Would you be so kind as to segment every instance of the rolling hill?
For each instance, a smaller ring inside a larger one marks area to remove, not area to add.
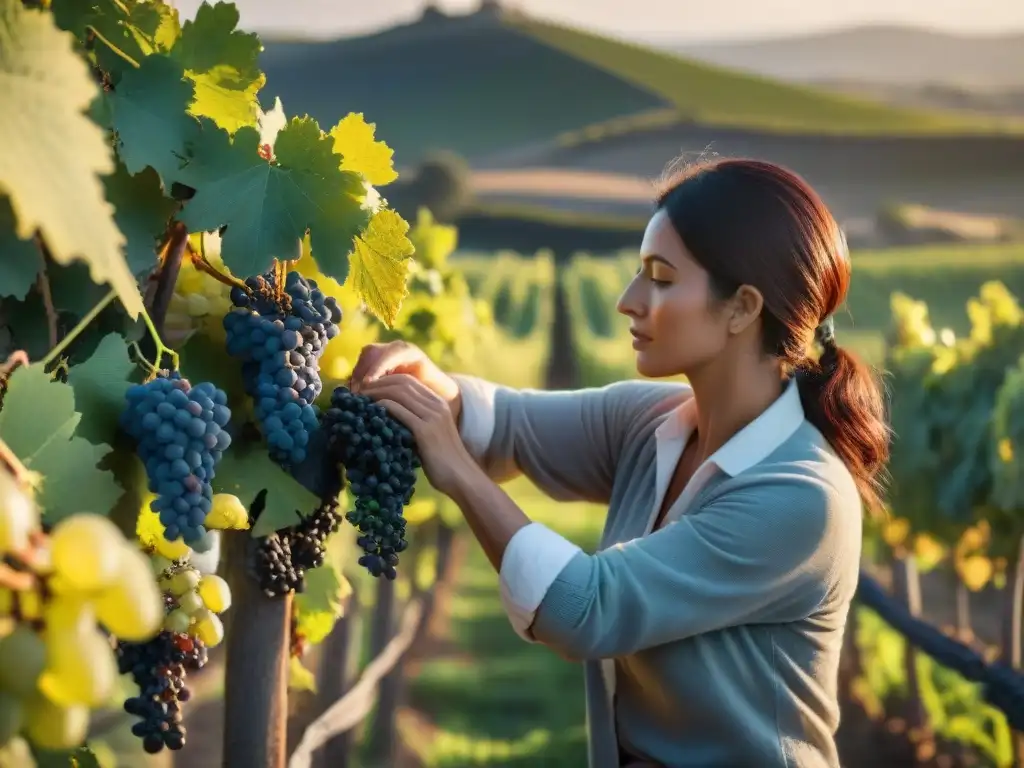
[[[396,149],[396,162],[410,166],[431,150],[451,148],[477,163],[511,149],[548,144],[558,136],[587,126],[643,116],[772,132],[839,135],[919,135],[985,133],[1006,129],[997,121],[918,110],[901,109],[722,69],[647,48],[493,8],[466,16],[448,17],[434,11],[419,21],[367,36],[324,42],[266,40],[262,63],[268,79],[265,93],[280,95],[288,114],[310,113],[323,124],[331,124],[348,111],[360,111],[380,126],[380,135]]]
[[[823,33],[762,40],[700,44],[677,44],[664,46],[674,52],[713,64],[754,72],[788,81],[806,83],[832,81],[860,82],[891,86],[927,86],[943,85],[988,92],[1024,88],[1024,34],[1019,33],[994,36],[968,36],[900,26],[866,26]]]

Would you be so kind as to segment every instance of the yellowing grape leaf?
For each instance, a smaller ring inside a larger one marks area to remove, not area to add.
[[[83,362],[70,368],[68,372],[68,382],[73,389],[75,406],[82,416],[75,433],[95,444],[112,443],[116,436],[119,415],[125,406],[125,394],[131,383],[129,379],[136,368],[128,354],[128,349],[123,338],[118,333],[110,333],[103,338],[91,356]]]
[[[289,690],[304,691],[315,693],[317,689],[315,677],[310,670],[303,665],[301,659],[295,656],[291,656],[289,662],[289,667],[288,686]]]
[[[266,489],[265,507],[251,531],[253,537],[260,537],[300,522],[300,513],[307,514],[318,506],[318,498],[269,458],[265,445],[255,442],[236,441],[224,454],[216,469],[216,474],[212,484],[215,493],[229,493],[237,496],[248,509],[262,489]]]
[[[362,113],[350,113],[337,123],[329,134],[334,142],[334,152],[342,156],[341,169],[361,174],[371,184],[377,186],[385,185],[397,179],[398,175],[393,166],[393,151],[385,142],[374,140],[375,124],[366,122]]]
[[[22,239],[16,234],[14,216],[7,198],[0,195],[0,257],[0,296],[11,296],[18,300],[24,299],[37,279],[42,263],[41,254],[32,239]]]
[[[144,276],[157,266],[157,250],[168,224],[176,209],[175,202],[163,194],[160,178],[156,171],[148,167],[136,175],[130,175],[124,165],[119,163],[116,172],[104,179],[108,201],[115,206],[115,220],[126,238],[126,254],[129,267],[135,275]]]
[[[294,597],[294,609],[297,629],[306,639],[308,643],[314,645],[323,641],[333,628],[336,621],[343,613],[343,601],[351,591],[351,586],[347,580],[334,565],[328,562],[321,566],[306,572],[306,587],[302,593],[296,593]]]
[[[393,325],[405,297],[408,293],[407,282],[414,246],[407,236],[408,225],[400,215],[390,209],[382,209],[373,216],[363,233],[357,237],[352,255],[351,273],[352,287],[363,299],[369,310],[389,328]],[[314,258],[323,266],[321,251],[317,250],[314,243]]]
[[[265,82],[265,76],[259,69],[258,58],[262,45],[257,34],[238,31],[239,12],[234,4],[221,2],[211,5],[205,2],[199,7],[194,20],[186,21],[182,28],[181,35],[171,54],[183,65],[186,76],[195,83],[195,100],[190,109],[191,115],[211,118],[217,125],[231,133],[246,125],[255,125],[259,107],[256,96]]]
[[[98,468],[98,464],[112,449],[106,444],[95,445],[75,434],[82,415],[76,411],[74,390],[70,385],[52,381],[40,363],[17,369],[10,378],[3,408],[0,412],[0,436],[28,468],[43,475],[42,487],[37,499],[44,510],[43,519],[52,524],[72,514],[83,512],[107,515],[122,493],[112,473]]]
[[[126,71],[116,89],[107,99],[112,121],[111,126],[117,133],[120,158],[130,174],[137,174],[148,166],[157,171],[167,188],[185,162],[186,148],[198,133],[199,127],[196,119],[186,113],[194,98],[194,85],[184,78],[184,72],[179,62],[165,55],[150,55],[143,59],[139,68]]]
[[[255,127],[244,126],[232,137],[204,118],[203,129],[190,154],[190,161],[176,180],[197,190],[185,207],[181,219],[191,231],[211,231],[227,224],[222,240],[221,257],[233,274],[244,277],[268,270],[274,258],[297,260],[301,252],[301,241],[308,228],[318,264],[327,275],[343,281],[353,240],[370,216],[359,204],[365,188],[359,175],[341,170],[330,140],[312,118],[294,118],[277,135],[274,150],[276,159],[270,163],[258,155],[259,133]]]
[[[51,13],[22,7],[20,0],[0,0],[0,103],[4,119],[0,119],[0,190],[10,195],[18,237],[28,239],[38,228],[56,261],[65,265],[80,257],[88,263],[94,282],[111,282],[129,315],[135,319],[143,307],[139,290],[121,251],[125,239],[115,224],[99,176],[114,171],[112,152],[103,130],[83,114],[98,92],[86,62],[73,51],[73,36],[54,27]]]

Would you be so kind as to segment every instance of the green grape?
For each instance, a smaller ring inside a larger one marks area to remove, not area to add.
[[[191,633],[210,648],[217,646],[222,642],[224,635],[224,630],[223,625],[219,617],[211,611],[204,609],[196,616],[196,622]]]
[[[39,634],[26,625],[20,625],[0,641],[0,690],[9,692],[23,698],[28,696],[36,690],[38,680],[46,665],[47,656],[45,643]]]
[[[64,750],[79,746],[84,742],[87,734],[89,718],[89,708],[83,705],[61,706],[51,701],[44,696],[38,696],[33,698],[26,708],[25,717],[25,733],[29,740],[37,746],[47,749]]]
[[[29,535],[40,528],[38,512],[31,498],[21,489],[13,476],[5,470],[0,470],[0,556],[27,548],[29,544]]]
[[[110,696],[115,686],[118,673],[114,654],[108,640],[95,626],[88,611],[80,607],[77,618],[71,619],[72,607],[67,614],[59,621],[47,625],[46,633],[47,666],[39,680],[39,688],[52,702],[66,706],[76,705],[97,706],[103,704]]]
[[[8,691],[0,690],[0,745],[4,745],[21,730],[24,720],[24,708],[18,696]]]
[[[218,576],[211,574],[203,577],[199,584],[198,593],[204,604],[209,610],[215,613],[223,613],[231,606],[231,594],[230,589],[226,581]]]
[[[191,625],[192,620],[188,613],[179,608],[171,612],[165,617],[163,626],[165,630],[178,634],[186,633]]]
[[[164,614],[163,597],[151,570],[149,558],[138,550],[126,548],[122,555],[121,568],[116,581],[104,590],[95,601],[95,608],[98,620],[119,639],[131,642],[141,642],[149,639],[157,633],[162,623]]]
[[[200,582],[200,575],[198,571],[192,568],[188,568],[173,575],[168,582],[168,588],[172,595],[179,596],[195,590]]]
[[[154,575],[158,576],[171,567],[173,561],[159,554],[155,554],[151,556],[151,567]]]
[[[195,591],[191,591],[177,597],[179,608],[184,611],[189,615],[194,617],[198,612],[204,609],[203,601]]]
[[[114,523],[102,516],[90,514],[78,514],[61,521],[53,530],[50,540],[53,568],[71,588],[83,591],[101,589],[111,584],[118,575],[126,545],[124,538]]]

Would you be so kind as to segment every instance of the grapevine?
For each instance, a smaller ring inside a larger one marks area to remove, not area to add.
[[[350,113],[332,127],[265,108],[258,36],[239,29],[235,4],[204,2],[191,20],[162,0],[89,0],[83,3],[28,3],[0,0],[1,77],[12,100],[5,110],[46,120],[46,132],[26,122],[4,123],[0,131],[10,162],[0,167],[0,364],[0,444],[0,615],[0,749],[19,741],[71,752],[85,748],[89,709],[107,704],[119,670],[136,683],[123,703],[141,752],[184,749],[189,678],[225,640],[224,612],[233,610],[231,589],[243,569],[216,576],[222,537],[249,537],[249,573],[258,580],[274,571],[272,593],[341,591],[345,580],[327,550],[348,516],[362,529],[365,569],[393,578],[398,553],[405,547],[402,505],[411,496],[415,456],[407,437],[389,443],[385,428],[370,424],[364,436],[389,453],[385,464],[339,440],[327,415],[341,369],[338,339],[357,348],[396,323],[414,266],[409,227],[375,188],[395,179],[390,150],[360,113]],[[230,757],[247,766],[266,762],[241,750]],[[353,493],[355,509],[347,510],[341,482]],[[227,708],[254,706],[228,697]]]

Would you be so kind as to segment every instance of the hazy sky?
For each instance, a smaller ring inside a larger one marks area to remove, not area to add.
[[[540,16],[630,38],[684,40],[769,36],[812,31],[849,25],[884,23],[908,24],[969,33],[991,33],[1024,30],[1024,0],[514,0],[512,4]],[[257,31],[298,31],[317,37],[357,34],[416,17],[425,3],[421,0],[237,0],[244,27]],[[478,0],[439,0],[438,5],[452,12],[464,12],[478,6]],[[171,0],[189,18],[202,0]]]

